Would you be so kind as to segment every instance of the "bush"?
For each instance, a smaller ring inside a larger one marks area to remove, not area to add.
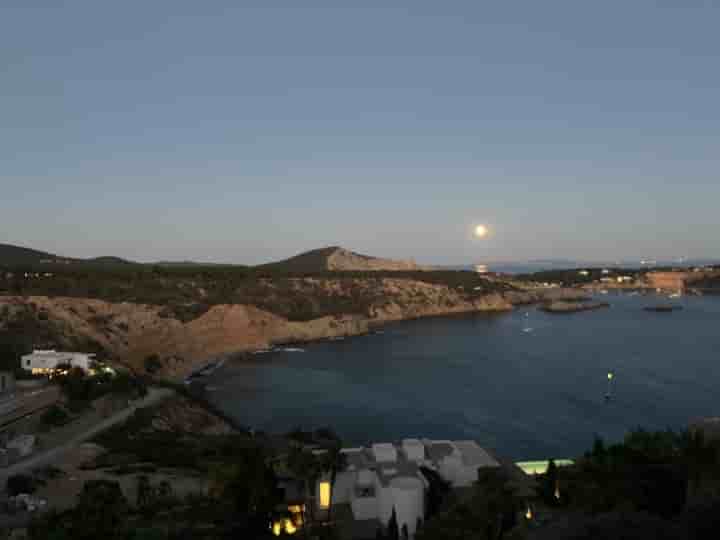
[[[53,427],[61,426],[65,424],[69,421],[69,416],[64,409],[57,405],[53,405],[43,413],[41,417],[41,421],[44,426]]]
[[[146,357],[144,361],[144,367],[146,372],[150,374],[154,374],[162,368],[162,363],[158,354],[153,354]]]
[[[22,493],[31,494],[36,490],[36,482],[31,476],[20,474],[7,478],[6,490],[9,496],[15,496]]]

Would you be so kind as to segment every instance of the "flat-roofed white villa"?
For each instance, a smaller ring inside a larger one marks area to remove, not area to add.
[[[68,365],[72,367],[77,367],[89,372],[96,355],[77,352],[61,352],[53,350],[35,350],[31,353],[21,357],[21,367],[26,370],[30,371],[34,374],[51,374],[60,366]]]
[[[498,462],[474,441],[460,441],[417,439],[405,439],[398,443],[377,443],[367,447],[341,449],[345,463],[344,468],[336,473],[334,485],[328,476],[321,478],[317,486],[316,497],[319,513],[328,512],[332,506],[333,521],[343,517],[353,522],[353,537],[374,539],[377,529],[387,527],[394,512],[401,537],[405,534],[412,539],[425,516],[425,503],[429,482],[420,467],[434,471],[455,488],[470,487],[478,478],[478,469],[485,467],[501,467]]]

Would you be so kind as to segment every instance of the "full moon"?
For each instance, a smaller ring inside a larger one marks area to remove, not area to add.
[[[476,237],[479,238],[484,238],[488,233],[488,228],[484,225],[477,225],[475,228],[474,232]]]

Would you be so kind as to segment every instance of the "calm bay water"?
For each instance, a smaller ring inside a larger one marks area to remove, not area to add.
[[[505,314],[426,319],[387,325],[383,333],[307,345],[302,352],[277,352],[254,355],[251,362],[229,363],[208,378],[211,399],[242,423],[268,431],[286,432],[298,426],[307,429],[330,425],[349,444],[394,440],[405,437],[470,438],[515,459],[577,456],[592,445],[595,434],[611,440],[619,439],[627,430],[641,425],[647,429],[682,428],[694,417],[720,414],[720,297],[691,297],[672,301],[683,305],[684,310],[671,313],[644,312],[643,307],[661,302],[657,297],[609,295],[610,309],[566,315],[545,314],[532,307]],[[608,371],[615,372],[612,401],[605,403]]]

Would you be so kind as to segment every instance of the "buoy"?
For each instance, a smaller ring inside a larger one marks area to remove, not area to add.
[[[608,402],[612,397],[612,389],[611,387],[612,381],[614,377],[614,373],[612,371],[608,372],[607,377],[608,382],[607,391],[605,395],[605,401]]]

